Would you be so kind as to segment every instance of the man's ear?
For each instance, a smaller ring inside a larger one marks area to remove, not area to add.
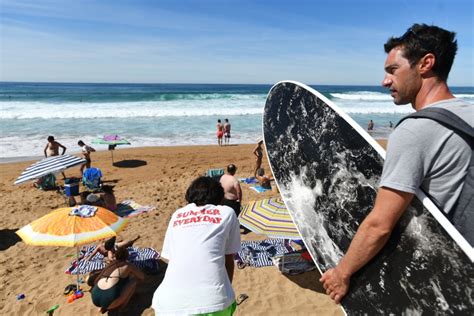
[[[431,71],[434,66],[436,61],[436,57],[432,53],[428,53],[420,59],[417,66],[420,74],[426,74]]]

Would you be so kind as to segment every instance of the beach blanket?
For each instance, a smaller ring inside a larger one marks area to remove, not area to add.
[[[152,248],[146,248],[128,247],[129,255],[128,261],[133,264],[138,268],[148,274],[157,273],[159,269],[158,260],[160,258],[160,254]],[[84,258],[92,253],[96,246],[95,245],[83,247],[80,251],[79,259],[72,262],[65,272],[67,274],[84,274],[105,268],[104,256],[102,254],[98,253],[88,261],[84,260]]]
[[[155,207],[151,206],[144,206],[137,203],[132,200],[125,200],[118,204],[117,205],[117,209],[115,212],[118,216],[123,217],[132,217],[143,213],[148,212],[155,210]]]
[[[290,253],[281,255],[277,255],[271,258],[273,263],[282,273],[292,275],[300,274],[306,272],[316,269],[316,267],[310,256],[308,256],[308,252],[306,250],[302,252]]]
[[[258,182],[256,178],[254,177],[251,177],[247,178],[240,178],[238,179],[240,183],[241,182],[247,184],[256,184]]]
[[[295,249],[293,248],[288,240],[280,239],[268,239],[260,241],[241,241],[241,250],[234,255],[234,259],[237,263],[238,268],[242,268],[246,266],[259,267],[269,266],[273,265],[272,257],[295,252]]]
[[[262,188],[264,187],[257,185],[259,186],[250,186],[250,189],[252,189],[259,193],[266,192],[264,191],[271,190],[270,188]]]

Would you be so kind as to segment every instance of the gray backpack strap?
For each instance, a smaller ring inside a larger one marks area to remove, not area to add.
[[[417,112],[411,114],[403,118],[397,123],[396,128],[403,120],[410,118],[424,118],[431,119],[458,133],[459,135],[459,132],[469,137],[467,139],[472,148],[472,144],[474,137],[474,128],[461,118],[452,112],[443,108],[433,107],[429,107],[424,109]]]
[[[472,153],[467,173],[462,190],[458,199],[447,217],[469,243],[474,247],[474,160],[474,153]],[[466,140],[472,149],[474,148],[474,128],[458,116],[446,109],[434,107],[429,107],[420,111],[411,114],[401,119],[396,126],[397,126],[404,120],[410,118],[425,118],[433,120],[453,131]]]

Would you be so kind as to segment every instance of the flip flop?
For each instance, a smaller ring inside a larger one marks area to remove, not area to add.
[[[241,294],[240,294],[236,301],[236,304],[239,305],[243,303],[249,296],[247,294],[243,293]]]
[[[46,313],[49,315],[53,315],[54,311],[61,305],[58,304],[54,306],[47,310]]]

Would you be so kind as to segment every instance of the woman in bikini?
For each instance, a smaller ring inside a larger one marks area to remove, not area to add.
[[[99,308],[101,313],[121,308],[127,305],[136,288],[138,281],[144,281],[144,274],[134,266],[130,264],[126,261],[128,257],[128,250],[125,248],[118,248],[115,254],[115,260],[106,267],[96,279],[95,284],[91,291],[92,302]]]

